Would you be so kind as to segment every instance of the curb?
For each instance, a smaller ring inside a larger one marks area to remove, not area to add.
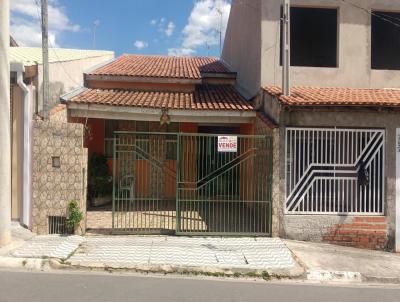
[[[49,263],[48,259],[28,258],[3,257],[0,257],[0,268],[15,269],[19,269],[36,270],[41,271],[45,270],[49,268]]]
[[[363,279],[361,273],[357,272],[343,271],[336,271],[314,270],[308,270],[307,273],[307,280],[312,281],[321,281],[346,282],[352,283],[356,282],[359,283],[363,282]]]
[[[329,282],[335,282],[358,283],[364,283],[387,284],[400,284],[400,277],[387,277],[371,276],[365,275],[359,272],[341,271],[335,271],[313,270],[308,270],[307,273],[306,280],[310,281]]]
[[[165,265],[142,265],[127,267],[120,265],[107,266],[103,263],[94,263],[76,264],[66,263],[56,258],[45,259],[33,258],[0,257],[0,268],[4,269],[21,269],[31,271],[68,270],[95,271],[113,271],[145,273],[181,274],[194,275],[204,275],[220,277],[233,277],[244,278],[248,277],[255,278],[261,278],[267,280],[277,280],[281,279],[302,280],[314,282],[330,282],[353,283],[400,284],[400,277],[390,277],[368,276],[364,275],[359,272],[341,271],[313,270],[308,270],[304,273],[295,272],[297,273],[270,271],[245,271],[232,269],[228,270],[212,267],[185,267]]]
[[[147,274],[152,273],[170,274],[191,275],[195,276],[199,275],[221,277],[227,277],[244,278],[248,277],[253,278],[258,278],[266,280],[278,279],[305,280],[305,274],[304,270],[295,269],[291,270],[276,270],[272,269],[268,270],[264,270],[232,268],[227,268],[208,266],[184,266],[164,264],[140,264],[128,266],[119,263],[107,264],[100,262],[82,262],[72,263],[67,261],[63,262],[56,259],[50,259],[49,265],[53,269],[76,270],[87,271],[130,272]]]
[[[368,283],[387,284],[400,284],[400,277],[384,277],[370,276],[366,276],[362,275],[363,282]]]

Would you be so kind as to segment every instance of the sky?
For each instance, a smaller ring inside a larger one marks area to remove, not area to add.
[[[220,28],[224,38],[232,0],[95,0],[49,0],[49,35],[50,47],[110,50],[115,51],[116,56],[126,53],[176,55],[220,56]],[[40,0],[11,0],[11,33],[20,46],[41,46],[40,14]]]

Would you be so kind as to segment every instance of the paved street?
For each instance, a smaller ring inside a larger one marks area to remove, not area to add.
[[[329,301],[352,302],[360,301],[365,302],[399,301],[400,293],[400,287],[362,287],[328,286],[291,283],[272,283],[249,281],[242,281],[214,279],[202,279],[163,277],[141,277],[129,275],[117,275],[77,273],[36,273],[0,271],[0,302],[18,302],[22,301],[39,302],[55,301],[60,302],[116,301],[120,302],[127,301],[143,302],[160,301],[166,302],[179,301],[216,301],[220,302],[231,301],[272,301],[277,302],[284,301],[331,302]]]

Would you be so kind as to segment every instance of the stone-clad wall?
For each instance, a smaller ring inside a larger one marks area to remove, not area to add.
[[[39,234],[48,234],[48,216],[66,216],[68,202],[72,200],[77,200],[80,204],[82,210],[86,215],[86,182],[87,160],[87,149],[83,148],[84,126],[81,124],[66,123],[66,110],[60,106],[52,110],[49,121],[37,120],[33,122],[32,187],[32,230]],[[53,167],[52,162],[52,157],[60,157],[60,168]],[[82,226],[84,229],[84,222]]]

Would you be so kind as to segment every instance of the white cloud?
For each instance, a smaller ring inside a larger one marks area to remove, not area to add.
[[[40,6],[40,1],[30,0],[10,0],[11,18],[10,30],[12,35],[21,46],[41,46]],[[59,4],[57,0],[50,0],[48,5],[49,23],[49,38],[50,46],[58,47],[57,36],[61,34],[64,31],[78,32],[81,29],[79,25],[71,23],[63,7]]]
[[[231,6],[230,2],[227,0],[200,0],[196,1],[189,17],[188,22],[182,31],[183,39],[180,47],[171,49],[170,54],[178,54],[180,53],[184,55],[196,53],[196,49],[200,47],[206,47],[219,45],[219,40],[220,30],[221,28],[222,39],[224,39]]]
[[[165,30],[166,37],[167,36],[169,37],[172,36],[173,33],[175,28],[175,24],[171,21],[170,21],[167,26]]]
[[[171,37],[173,35],[175,28],[176,27],[174,22],[170,21],[167,24],[167,19],[164,17],[162,17],[158,19],[152,19],[149,24],[156,27],[158,32],[165,34],[167,37]]]
[[[196,52],[192,49],[188,48],[169,48],[168,51],[168,55],[171,56],[189,56],[195,53]]]
[[[136,40],[134,43],[134,46],[139,50],[144,49],[144,48],[148,47],[148,43],[144,41],[140,40]]]

